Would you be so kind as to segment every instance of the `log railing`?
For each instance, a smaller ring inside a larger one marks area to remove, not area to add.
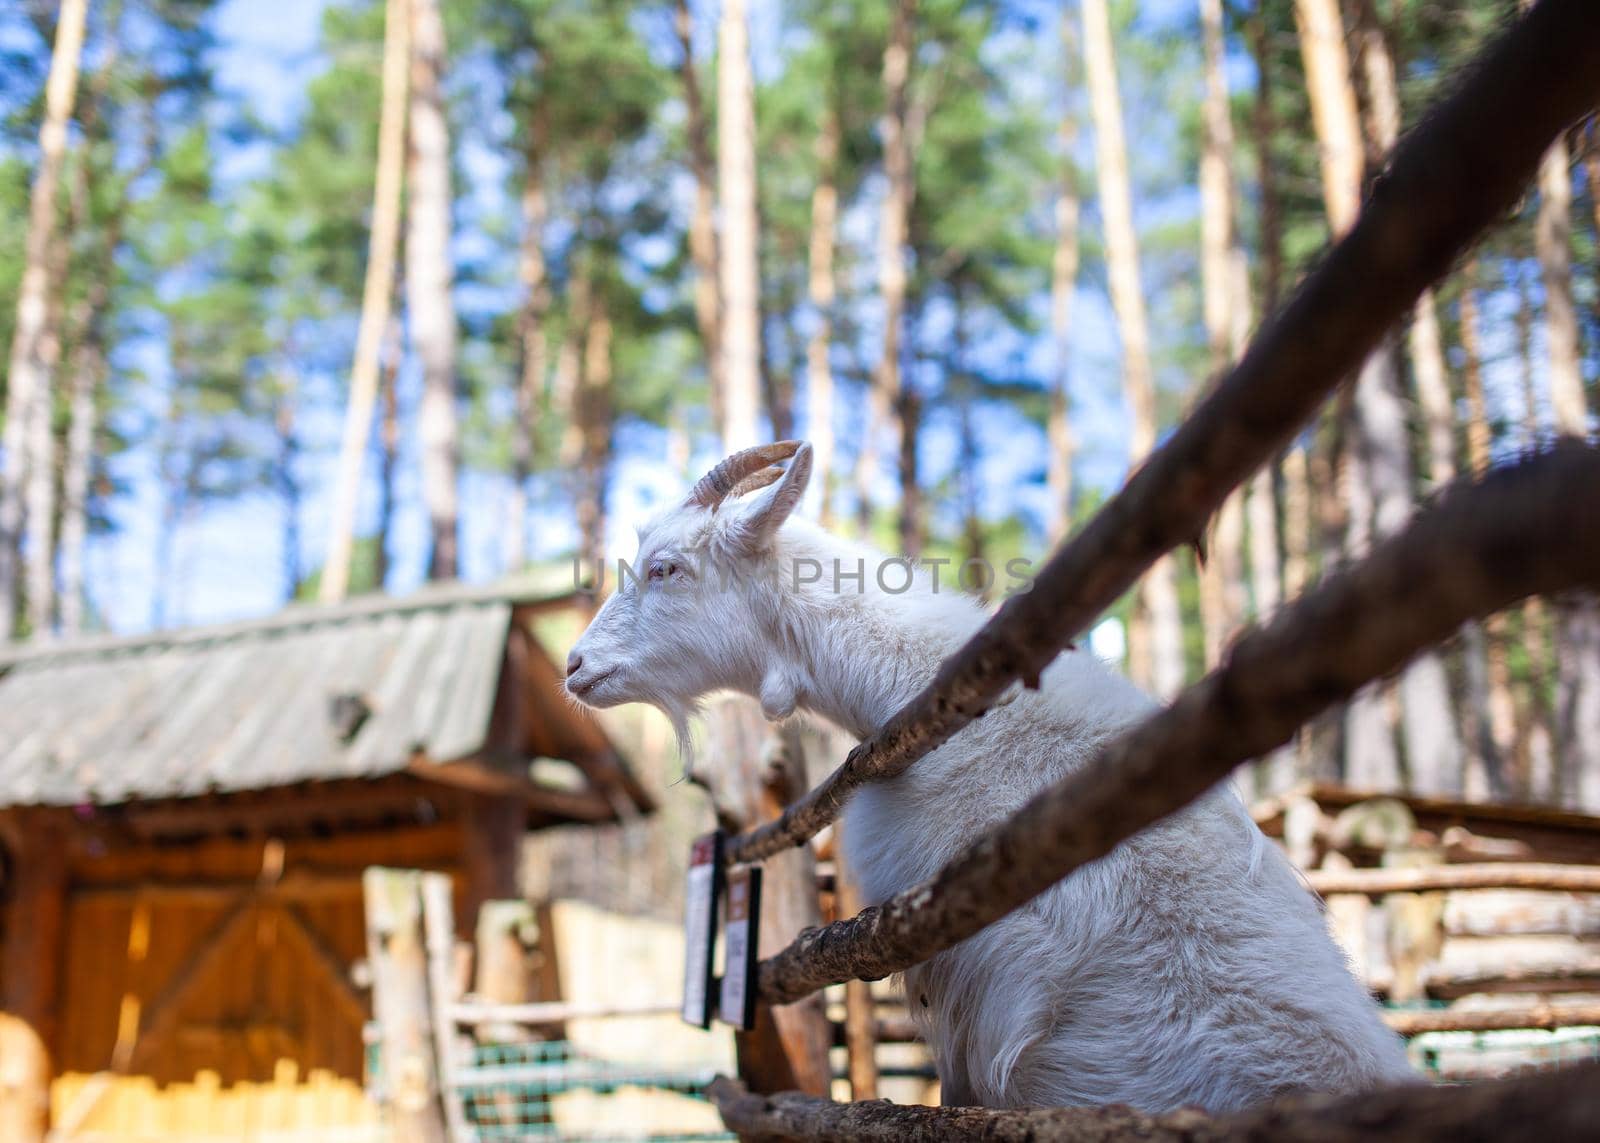
[[[1008,821],[970,845],[934,877],[853,918],[809,931],[760,966],[760,997],[779,1005],[848,979],[876,979],[913,966],[981,930],[1142,829],[1199,797],[1242,763],[1282,745],[1305,721],[1454,632],[1462,624],[1530,595],[1600,585],[1600,451],[1568,440],[1546,453],[1450,487],[1401,533],[1377,547],[1367,559],[1325,582],[1235,643],[1222,665],[1159,712],[1103,745],[1087,765],[1041,792]]]
[[[1034,686],[1048,664],[1170,548],[1200,541],[1211,516],[1225,498],[1307,423],[1318,407],[1484,230],[1511,211],[1551,140],[1600,101],[1600,9],[1590,0],[1542,0],[1485,53],[1460,86],[1394,149],[1356,224],[1257,335],[1242,359],[1090,522],[1046,563],[1030,590],[1012,597],[977,635],[942,665],[933,682],[874,735],[856,747],[830,777],[772,822],[730,840],[727,854],[735,862],[755,862],[808,839],[836,818],[855,788],[896,775],[981,715],[1018,681]]]
[[[1320,869],[1306,872],[1306,878],[1311,888],[1321,895],[1360,895],[1379,897],[1394,893],[1407,893],[1485,889],[1511,889],[1579,893],[1600,893],[1600,868],[1549,863],[1496,862],[1479,864],[1443,865],[1401,868]]]
[[[1289,439],[1486,228],[1511,210],[1550,142],[1600,100],[1600,6],[1589,0],[1541,0],[1487,50],[1451,95],[1396,147],[1353,228],[1257,336],[1246,354],[1104,508],[1046,563],[1030,590],[1010,599],[978,634],[943,664],[930,684],[823,782],[773,822],[732,839],[726,853],[732,862],[760,861],[816,835],[862,784],[898,775],[982,714],[1018,682],[1034,687],[1050,662],[1161,555],[1181,543],[1198,543],[1221,502]],[[1148,719],[1103,744],[1089,764],[1041,792],[1011,819],[972,843],[933,878],[849,919],[808,931],[760,965],[758,995],[767,1006],[793,1002],[835,982],[876,979],[913,966],[978,932],[1138,832],[1194,801],[1241,764],[1281,746],[1306,721],[1474,620],[1530,595],[1600,588],[1600,451],[1568,441],[1500,470],[1452,485],[1400,533],[1236,641],[1220,667]],[[713,1092],[730,1128],[758,1137],[954,1138],[978,1130],[987,1138],[1264,1138],[1314,1133],[1323,1138],[1451,1138],[1490,1123],[1527,1137],[1557,1135],[1600,1114],[1597,1075],[1587,1070],[1454,1093],[1410,1087],[1344,1101],[1297,1100],[1242,1117],[1214,1120],[1188,1113],[1152,1118],[1113,1109],[1007,1112],[836,1104],[794,1095],[752,1096],[726,1081]]]
[[[1322,1143],[1418,1143],[1493,1140],[1497,1143],[1544,1143],[1548,1140],[1591,1138],[1600,1119],[1600,1065],[1587,1064],[1560,1071],[1465,1087],[1411,1085],[1351,1096],[1296,1096],[1247,1112],[1213,1117],[1192,1109],[1151,1116],[1124,1106],[1004,1110],[967,1107],[900,1106],[879,1100],[843,1104],[790,1092],[767,1096],[750,1094],[739,1082],[720,1077],[708,1090],[727,1126],[745,1138],[767,1140],[804,1139],[856,1140],[916,1143],[980,1138],[995,1143],[1074,1143],[1120,1139],[1157,1143],[1205,1143],[1248,1140],[1316,1140]]]

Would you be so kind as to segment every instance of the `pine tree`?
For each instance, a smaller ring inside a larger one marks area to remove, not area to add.
[[[1109,17],[1105,0],[1085,0],[1082,6],[1085,65],[1096,137],[1096,168],[1113,306],[1122,343],[1124,388],[1130,420],[1130,460],[1136,465],[1156,444],[1156,411],[1145,303],[1141,284],[1126,155]],[[1163,557],[1154,564],[1141,583],[1129,632],[1129,670],[1134,679],[1163,697],[1175,694],[1184,682],[1183,633],[1175,566],[1171,557]]]
[[[756,188],[754,88],[750,70],[748,27],[744,0],[723,0],[719,25],[717,174],[722,226],[719,254],[721,310],[720,371],[723,390],[723,448],[729,452],[757,444],[761,349]]]
[[[389,327],[399,250],[402,183],[404,179],[407,88],[411,54],[409,0],[386,0],[382,68],[382,94],[371,228],[362,308],[338,464],[327,557],[320,583],[320,597],[325,603],[341,600],[348,589],[358,495],[380,382],[382,344]]]
[[[423,376],[423,396],[418,415],[422,457],[422,486],[430,523],[429,580],[452,579],[458,575],[458,488],[460,456],[457,408],[457,335],[450,247],[452,194],[450,136],[442,88],[445,54],[444,29],[438,0],[410,0],[409,184],[405,279],[409,328]]]
[[[31,616],[38,630],[48,625],[53,544],[48,533],[53,521],[52,372],[59,358],[60,330],[51,325],[51,264],[57,209],[57,193],[67,146],[67,127],[77,95],[79,66],[87,19],[87,0],[63,0],[57,22],[39,142],[39,165],[30,200],[23,271],[10,350],[4,440],[4,467],[0,474],[0,637],[14,633],[19,547],[27,500],[29,529]]]

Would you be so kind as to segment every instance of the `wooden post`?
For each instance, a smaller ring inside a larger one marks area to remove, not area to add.
[[[751,700],[740,698],[715,703],[708,714],[708,754],[716,761],[693,777],[710,791],[719,824],[736,831],[778,817],[784,805],[808,789],[803,742],[796,727],[771,728]],[[753,1030],[735,1033],[739,1075],[755,1092],[801,1090],[814,1095],[830,1095],[831,1069],[827,1055],[833,1036],[820,996],[811,996],[803,1002],[776,1009],[758,1004]],[[814,859],[809,846],[792,847],[765,861],[758,952],[763,957],[783,947],[796,932],[821,924]]]
[[[4,1010],[0,1017],[0,1138],[12,1143],[35,1143],[45,1138],[47,1129],[66,888],[66,864],[62,824],[50,811],[21,810],[7,823],[6,904],[3,959],[0,963]]]
[[[474,992],[479,1003],[498,1005],[523,1005],[536,1000],[555,998],[540,997],[536,981],[537,922],[533,905],[525,900],[484,901],[478,911],[475,945],[476,978]],[[529,1107],[519,1119],[516,1103],[510,1092],[495,1092],[487,1106],[474,1107],[475,1120],[505,1127],[550,1122],[547,1105],[536,1109]],[[523,1043],[548,1037],[555,1028],[555,1038],[561,1038],[559,1025],[534,1026],[504,1019],[479,1023],[474,1032],[479,1043]]]
[[[462,864],[464,882],[456,928],[458,934],[467,937],[474,933],[479,910],[485,902],[517,899],[521,897],[521,845],[525,833],[526,807],[516,798],[474,792],[466,795]]]
[[[422,873],[374,867],[364,873],[368,952],[373,984],[373,1005],[380,1032],[383,1101],[396,1143],[445,1143],[447,1137],[439,1084],[439,1075],[430,999],[428,960],[422,925]]]
[[[424,938],[430,1006],[430,1023],[434,1037],[438,1083],[445,1121],[451,1140],[468,1139],[464,1105],[454,1086],[460,1042],[450,1014],[460,998],[454,980],[455,941],[451,877],[443,873],[427,872],[420,875]]]
[[[753,1030],[735,1033],[739,1076],[756,1091],[798,1090],[823,1097],[830,1094],[832,1073],[828,1055],[833,1037],[820,994],[781,1008],[758,1006]],[[761,766],[744,774],[733,809],[746,825],[777,818],[783,806],[808,790],[804,746],[797,727],[769,728],[750,700],[733,700],[720,706],[712,728],[726,736],[721,743],[725,771],[739,769],[739,760],[762,758]],[[758,952],[763,958],[783,948],[796,933],[821,923],[814,858],[809,846],[800,846],[765,860]],[[720,813],[730,808],[718,794]]]
[[[853,979],[845,984],[845,1039],[848,1063],[848,1075],[853,1101],[876,1099],[879,1076],[876,1059],[877,1031],[875,1008],[870,983]],[[854,872],[846,867],[841,857],[836,857],[836,882],[840,916],[847,917],[858,915],[864,906]]]
[[[1395,1004],[1421,1001],[1427,997],[1428,972],[1440,954],[1444,938],[1443,921],[1445,894],[1441,892],[1392,893],[1382,900],[1387,920],[1388,957],[1394,969],[1388,999]],[[1443,864],[1443,856],[1438,848],[1399,846],[1384,852],[1384,868],[1427,868]]]

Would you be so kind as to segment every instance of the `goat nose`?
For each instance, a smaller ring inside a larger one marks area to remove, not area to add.
[[[580,670],[583,662],[582,656],[577,652],[573,650],[568,657],[566,667],[566,673],[569,678]]]

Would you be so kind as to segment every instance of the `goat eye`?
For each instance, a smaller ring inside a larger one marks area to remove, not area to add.
[[[657,561],[650,564],[648,570],[648,579],[652,581],[661,581],[678,571],[675,563]]]

